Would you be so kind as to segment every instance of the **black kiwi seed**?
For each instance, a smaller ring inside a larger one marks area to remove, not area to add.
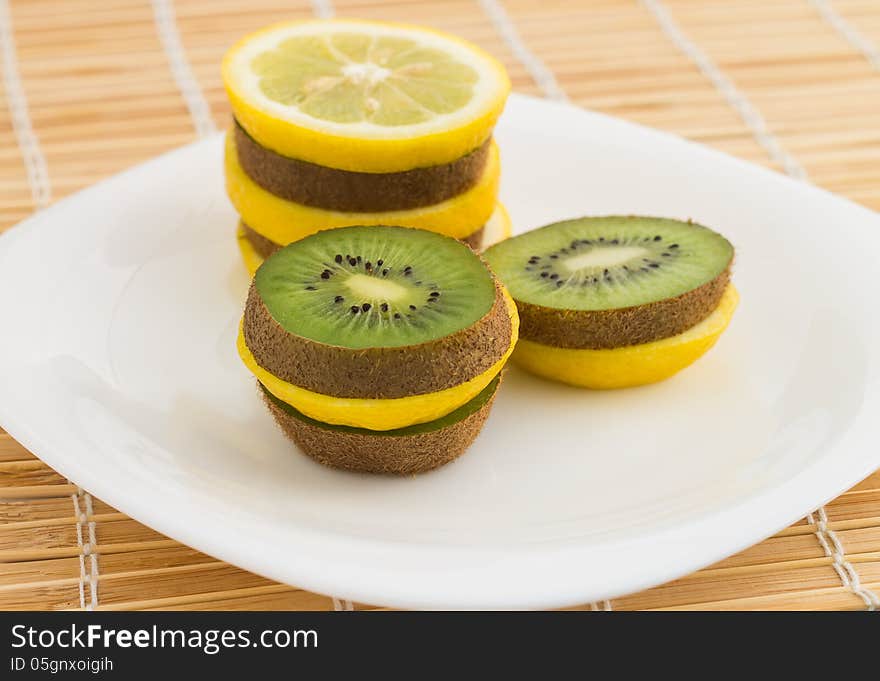
[[[332,273],[328,270],[325,269],[320,275],[322,279],[329,279]]]
[[[359,307],[355,305],[356,306],[351,306],[350,310],[352,314],[357,314],[360,310],[360,308]]]
[[[351,266],[355,266],[357,263],[357,262],[354,257],[348,256],[347,260],[349,265]]]
[[[552,259],[558,259],[559,256],[556,254],[551,254],[549,257]]]
[[[371,308],[371,304],[369,303],[363,303],[361,307],[361,311],[365,312],[369,311]]]
[[[668,247],[671,249],[678,249],[679,247],[679,245],[677,244],[673,244]]]
[[[614,245],[618,245],[620,243],[619,240],[620,239],[612,239],[610,243]]]
[[[401,319],[401,317],[400,313],[394,313],[394,319]]]
[[[418,309],[417,308],[415,305],[411,304],[409,305],[409,309],[414,311]]]
[[[436,291],[433,291],[429,294],[430,296],[435,298],[440,296],[440,292],[435,290]]]
[[[656,235],[653,240],[656,242],[662,240],[662,236],[658,235]]]
[[[539,275],[543,278],[545,278],[549,276],[547,271],[544,271]]]
[[[382,272],[382,276],[387,276],[387,275],[389,271],[388,269],[383,269]]]
[[[550,279],[553,280],[555,280],[559,278],[559,275],[556,273],[554,273],[550,275]]]
[[[335,303],[339,303],[344,301],[344,297],[340,295],[336,295],[338,296],[335,296],[334,301]]]
[[[368,260],[365,264],[365,268],[367,271],[371,271],[372,269],[372,263],[369,261]]]
[[[651,263],[649,263],[649,267],[654,268],[658,268],[661,266],[657,263],[653,262]]]
[[[316,290],[316,287],[312,286],[308,286],[304,288],[306,289],[305,290],[313,291]]]
[[[356,263],[360,264],[362,261],[362,256],[358,255],[356,258]]]
[[[337,254],[334,259],[337,264],[341,264],[343,261],[343,257],[341,254]]]
[[[378,267],[381,267],[384,263],[385,262],[381,259],[378,259],[376,263],[377,268]]]
[[[388,304],[386,303],[382,303],[380,306],[380,310],[383,312],[387,312],[388,310]]]

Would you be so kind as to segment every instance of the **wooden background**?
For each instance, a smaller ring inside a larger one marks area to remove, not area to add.
[[[556,0],[351,0],[341,1],[271,0],[0,0],[0,44],[3,82],[0,97],[0,232],[52,202],[111,174],[228,125],[229,115],[217,68],[224,51],[239,35],[276,20],[337,15],[424,23],[474,40],[504,61],[517,91],[555,98],[669,131],[817,184],[876,210],[880,205],[880,4],[875,0],[588,0],[575,3]],[[0,609],[347,609],[368,607],[270,582],[181,545],[124,516],[56,474],[0,430]],[[880,607],[880,471],[822,509],[763,543],[683,579],[635,595],[582,606],[587,609],[860,609]]]

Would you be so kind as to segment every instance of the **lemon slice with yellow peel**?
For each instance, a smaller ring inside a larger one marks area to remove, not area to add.
[[[252,229],[273,242],[285,245],[321,230],[347,226],[380,224],[420,228],[461,239],[465,238],[485,225],[495,209],[500,175],[500,160],[497,146],[493,143],[481,178],[474,186],[457,196],[437,204],[407,210],[383,212],[343,212],[310,207],[278,197],[259,186],[245,173],[238,161],[233,135],[227,135],[225,161],[227,192],[242,221]]]
[[[543,377],[581,387],[596,389],[609,389],[631,387],[657,382],[666,379],[693,363],[713,346],[730,322],[740,298],[733,285],[729,283],[717,308],[704,320],[686,331],[675,336],[648,343],[609,349],[572,349],[548,346],[524,339],[518,341],[512,360],[530,372]]]
[[[283,155],[339,169],[364,172],[392,172],[451,162],[477,147],[488,138],[509,94],[510,82],[502,65],[488,54],[461,39],[424,28],[406,25],[356,20],[318,20],[278,24],[245,37],[229,50],[223,61],[223,79],[236,119],[258,143]]]
[[[309,417],[326,424],[350,426],[378,431],[392,430],[439,419],[465,404],[478,395],[497,376],[512,353],[518,337],[519,320],[515,304],[507,292],[503,290],[512,327],[510,346],[498,362],[481,374],[461,384],[439,391],[393,399],[339,398],[310,391],[279,378],[259,365],[245,342],[243,331],[239,332],[237,346],[240,357],[246,366],[272,395]]]

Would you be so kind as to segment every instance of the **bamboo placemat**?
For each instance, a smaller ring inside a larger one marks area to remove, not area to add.
[[[0,0],[3,83],[0,123],[0,231],[36,210],[97,180],[225,126],[230,117],[217,68],[224,50],[241,34],[276,20],[335,14],[423,23],[456,33],[484,46],[506,63],[517,91],[561,99],[675,133],[843,194],[877,211],[880,207],[880,5],[876,0],[584,0],[577,2],[554,0],[349,0],[343,1],[265,0]],[[78,489],[0,431],[0,609],[345,609],[367,607],[277,584],[216,560],[162,536]],[[582,606],[595,609],[863,609],[880,605],[880,475],[879,471],[814,514],[756,546],[695,574],[635,595]]]

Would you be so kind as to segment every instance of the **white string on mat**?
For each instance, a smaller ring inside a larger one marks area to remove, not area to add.
[[[335,11],[331,0],[311,0],[312,10],[316,17],[320,19],[326,19],[333,18],[335,14]]]
[[[508,13],[500,0],[478,0],[481,7],[518,61],[523,65],[534,81],[539,87],[545,97],[559,101],[568,101],[568,97],[559,84],[555,76],[542,60],[538,57],[526,46]]]
[[[836,11],[829,0],[808,0],[824,20],[836,30],[850,45],[862,54],[873,68],[880,71],[880,48],[858,31],[855,27]]]
[[[152,0],[154,20],[158,35],[169,63],[173,79],[185,102],[198,136],[203,137],[213,134],[217,129],[209,106],[188,61],[182,44],[172,0]]]
[[[789,176],[802,181],[809,181],[806,171],[782,146],[778,140],[769,130],[762,115],[747,98],[702,50],[686,36],[660,0],[640,0],[641,4],[651,12],[662,30],[674,45],[697,66],[712,83],[732,108],[737,111],[757,142],[765,149],[770,157],[780,165]],[[812,513],[807,516],[808,522],[817,528],[816,535],[826,555],[833,559],[833,566],[843,585],[864,601],[868,609],[874,611],[880,604],[877,595],[861,585],[857,570],[845,557],[845,552],[835,533],[827,525],[827,515],[824,507],[820,507],[817,512],[820,520],[816,523]],[[817,6],[825,3],[813,2]]]
[[[354,611],[353,603],[349,600],[345,599],[340,599],[333,597],[332,599],[335,611]]]
[[[96,524],[93,518],[93,503],[91,495],[84,491],[81,487],[77,487],[77,492],[71,495],[73,503],[76,522],[76,530],[79,553],[79,564],[80,572],[78,584],[80,607],[86,610],[94,610],[98,605],[98,581],[99,575],[96,533]],[[85,586],[87,579],[89,586],[89,601],[87,602],[85,596]],[[84,540],[83,526],[87,526],[88,538]],[[88,576],[86,570],[86,557],[89,558]],[[81,509],[85,506],[85,512]]]
[[[13,31],[11,14],[8,0],[0,0],[0,55],[2,55],[2,77],[13,129],[24,163],[34,206],[37,210],[47,207],[51,201],[51,188],[46,161],[41,149],[38,138],[33,129],[26,97],[21,80]]]
[[[77,542],[79,550],[79,564],[80,572],[78,585],[80,609],[86,609],[85,594],[85,583],[86,579],[85,568],[85,556],[83,542],[83,534],[82,530],[83,518],[81,511],[79,500],[79,491],[70,495],[73,503],[76,526]]]
[[[853,593],[861,598],[869,611],[874,611],[880,608],[880,599],[876,593],[861,584],[860,576],[851,562],[846,559],[844,549],[836,533],[828,525],[827,513],[824,507],[820,507],[817,512],[818,521],[815,520],[812,513],[807,516],[807,521],[817,529],[815,533],[826,556],[832,559],[834,568],[844,586],[849,588]]]
[[[703,51],[685,35],[660,0],[640,0],[641,4],[651,12],[663,32],[678,49],[694,63],[705,77],[711,82],[726,101],[738,114],[757,142],[768,154],[772,160],[779,164],[788,175],[797,179],[807,180],[807,172],[782,146],[776,137],[769,129],[764,118],[748,99]]]
[[[8,0],[0,0],[0,52],[3,64],[2,73],[4,86],[14,133],[24,162],[35,209],[40,210],[48,206],[51,201],[51,184],[47,164],[31,121],[28,104],[21,80]],[[95,551],[96,541],[95,522],[87,519],[92,516],[92,497],[78,487],[76,493],[71,495],[74,508],[80,572],[78,583],[80,608],[91,610],[98,605],[98,563]],[[89,585],[89,600],[86,602],[85,587],[87,578]],[[83,528],[87,524],[88,540],[84,541]],[[86,556],[89,556],[88,578],[86,572]],[[82,513],[81,499],[85,503],[86,513]]]

